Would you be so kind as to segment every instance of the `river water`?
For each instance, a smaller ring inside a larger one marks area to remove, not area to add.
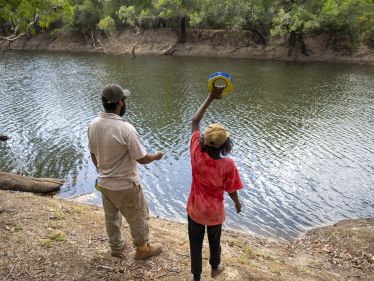
[[[25,175],[41,177],[61,177],[67,181],[58,195],[65,198],[80,197],[89,203],[101,205],[100,196],[94,189],[96,173],[89,157],[86,133],[89,122],[101,111],[100,92],[105,85],[114,82],[130,89],[133,94],[128,100],[125,118],[136,127],[148,151],[163,150],[166,156],[162,161],[138,167],[152,215],[186,222],[185,208],[191,180],[188,145],[190,133],[190,121],[195,111],[207,95],[207,77],[214,71],[225,71],[231,73],[234,79],[234,91],[222,100],[214,102],[204,117],[202,127],[209,123],[220,122],[230,129],[234,147],[231,157],[235,160],[245,188],[239,192],[243,207],[241,215],[236,215],[232,202],[226,197],[226,227],[267,236],[292,239],[308,228],[335,222],[341,219],[374,216],[374,68],[365,66],[313,63],[304,64],[237,59],[140,56],[136,58],[109,55],[27,52],[5,52],[0,55],[0,132],[13,137],[5,144],[0,144],[0,170]]]

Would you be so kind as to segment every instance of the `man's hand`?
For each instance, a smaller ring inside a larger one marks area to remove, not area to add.
[[[239,202],[235,204],[236,212],[239,213],[241,212],[241,203]]]
[[[156,151],[154,155],[154,160],[160,160],[163,156],[163,152],[159,151]]]
[[[0,141],[6,141],[11,138],[9,137],[4,135],[0,135]]]
[[[153,154],[149,154],[147,153],[143,158],[136,160],[139,164],[145,165],[157,160],[160,160],[163,156],[163,152],[159,151],[157,151]]]

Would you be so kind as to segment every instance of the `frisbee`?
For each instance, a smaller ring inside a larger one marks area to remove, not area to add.
[[[232,91],[233,86],[232,84],[233,80],[230,74],[223,72],[215,72],[208,77],[208,88],[210,93],[213,89],[213,87],[214,85],[223,88],[222,95],[223,96],[227,95],[230,91]]]
[[[95,187],[97,191],[101,191],[100,188],[100,187],[98,183],[98,177],[95,181]]]

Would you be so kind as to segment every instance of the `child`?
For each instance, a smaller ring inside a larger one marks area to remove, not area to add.
[[[190,195],[187,203],[189,242],[190,240],[191,271],[193,275],[187,280],[192,281],[199,281],[202,271],[202,247],[205,230],[205,226],[207,226],[208,237],[210,253],[211,276],[214,278],[220,274],[225,268],[220,261],[221,248],[220,243],[222,224],[225,218],[223,201],[224,199],[224,191],[228,192],[230,197],[235,204],[236,212],[240,213],[241,209],[241,205],[238,198],[237,190],[243,187],[233,159],[222,157],[231,152],[232,143],[229,137],[229,133],[221,124],[212,124],[206,127],[204,135],[201,137],[199,130],[199,124],[205,112],[212,100],[221,98],[222,88],[214,87],[212,91],[204,102],[196,112],[192,121],[192,132],[190,144],[190,151],[192,170],[192,181]]]

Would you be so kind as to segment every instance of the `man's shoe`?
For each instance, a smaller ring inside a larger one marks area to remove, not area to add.
[[[144,260],[157,255],[161,253],[162,252],[162,248],[161,244],[157,243],[150,245],[149,243],[145,243],[145,244],[138,246],[137,247],[135,256],[135,260]]]
[[[214,278],[218,276],[218,275],[222,273],[222,271],[226,268],[221,264],[216,268],[218,269],[212,270],[211,275],[212,278]]]

